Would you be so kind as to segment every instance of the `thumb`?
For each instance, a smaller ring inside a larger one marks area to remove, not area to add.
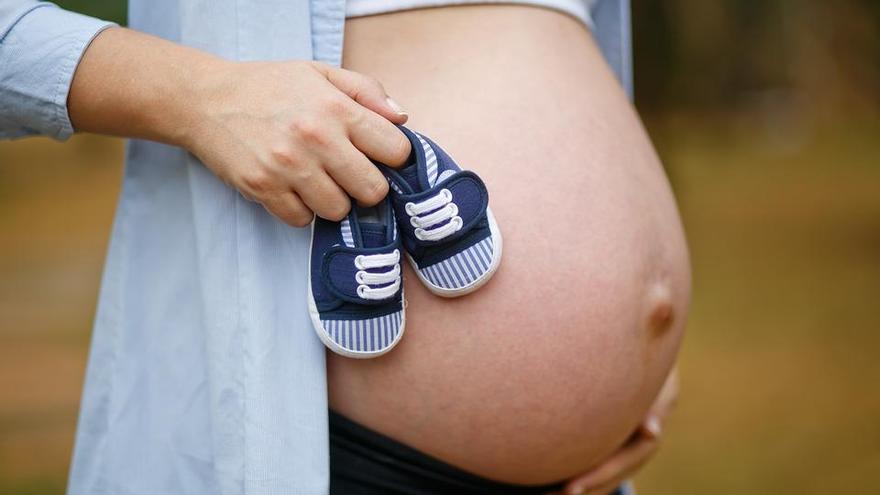
[[[408,117],[407,113],[388,95],[380,82],[372,77],[345,69],[327,68],[325,75],[329,82],[364,107],[375,112],[396,124],[404,124]]]

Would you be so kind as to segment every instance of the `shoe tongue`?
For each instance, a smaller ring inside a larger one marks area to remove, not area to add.
[[[361,247],[368,248],[381,247],[388,244],[387,235],[387,229],[385,225],[367,222],[361,222],[360,227],[363,246]]]
[[[420,191],[421,187],[418,176],[418,168],[417,163],[414,163],[398,170],[399,175],[410,185],[413,191]]]

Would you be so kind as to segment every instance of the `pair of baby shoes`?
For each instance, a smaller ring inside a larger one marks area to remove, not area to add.
[[[393,348],[402,337],[405,326],[405,307],[403,289],[401,258],[406,256],[422,283],[435,294],[446,297],[456,297],[472,292],[487,282],[499,266],[502,250],[502,238],[496,222],[488,206],[488,193],[484,183],[475,173],[463,170],[433,141],[402,126],[400,128],[411,142],[413,151],[407,163],[397,170],[378,164],[390,184],[389,196],[378,205],[370,208],[353,207],[347,218],[338,223],[316,218],[313,223],[309,278],[309,309],[314,328],[324,344],[335,353],[354,358],[369,358],[381,355]]]

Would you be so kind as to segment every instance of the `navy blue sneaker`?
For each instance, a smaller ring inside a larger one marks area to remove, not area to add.
[[[401,259],[401,243],[390,198],[373,208],[353,207],[348,217],[341,222],[333,222],[318,218],[313,221],[309,279],[309,309],[314,328],[324,344],[335,353],[354,358],[369,358],[381,355],[393,348],[403,335],[405,325]]]
[[[472,292],[487,282],[499,267],[502,251],[502,237],[494,217],[488,206],[488,191],[481,179],[473,171],[464,171],[433,141],[399,125],[412,144],[413,151],[408,163],[398,170],[387,167],[380,167],[390,183],[392,200],[405,250],[416,273],[427,288],[437,295],[448,297],[456,297]]]

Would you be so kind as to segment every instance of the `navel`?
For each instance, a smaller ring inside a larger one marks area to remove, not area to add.
[[[648,312],[647,323],[647,328],[651,331],[657,333],[661,333],[671,328],[675,318],[675,309],[672,296],[672,289],[667,281],[655,281],[648,290],[647,299],[647,308]]]

